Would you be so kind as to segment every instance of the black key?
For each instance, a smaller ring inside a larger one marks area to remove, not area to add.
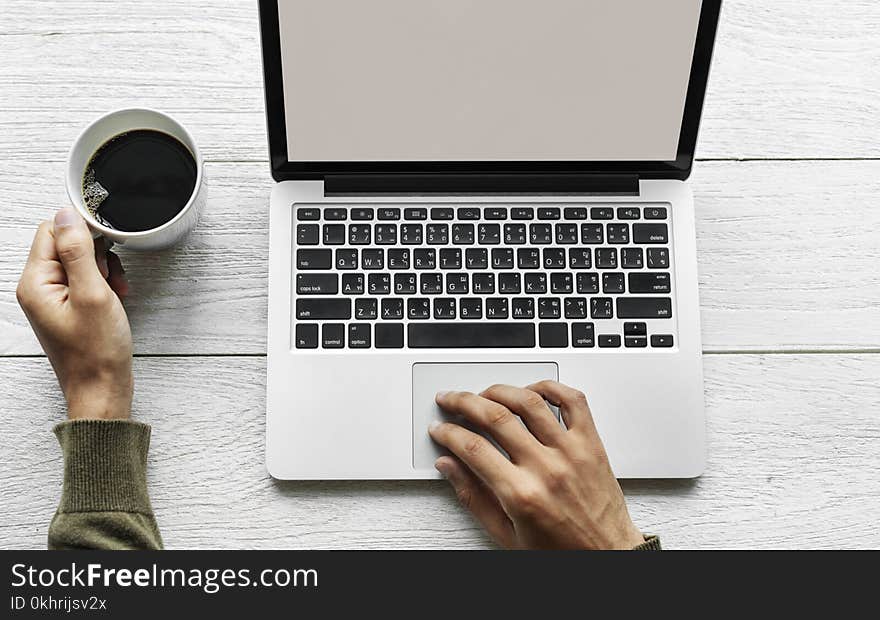
[[[613,208],[607,207],[595,207],[590,209],[590,215],[591,219],[596,220],[606,220],[613,219],[614,216],[614,212]]]
[[[436,298],[434,301],[434,319],[455,319],[457,306],[456,299],[452,298]]]
[[[349,347],[355,349],[370,348],[371,344],[371,325],[367,323],[354,323],[349,324],[348,333],[348,339]]]
[[[619,294],[625,292],[625,283],[624,274],[620,273],[602,273],[603,287],[603,292],[606,294]]]
[[[595,259],[596,267],[600,269],[617,269],[617,248],[597,248],[595,251]]]
[[[578,242],[578,228],[576,224],[560,223],[562,224],[556,224],[556,241],[560,244],[574,244]]]
[[[512,312],[512,318],[517,319],[534,319],[534,298],[513,298],[511,302]]]
[[[397,224],[377,224],[375,227],[375,243],[378,245],[393,245],[397,243]]]
[[[506,207],[486,207],[484,210],[484,218],[487,220],[503,220],[507,219],[508,212]]]
[[[654,223],[650,224],[633,224],[633,242],[639,244],[663,244],[668,243],[668,226],[664,223]]]
[[[474,224],[453,224],[452,229],[452,242],[456,245],[470,245],[474,243]]]
[[[557,248],[548,248],[543,250],[543,265],[545,269],[564,269],[566,266],[565,250]]]
[[[560,213],[560,209],[556,207],[545,207],[537,209],[538,220],[557,220],[561,217]]]
[[[432,248],[413,249],[413,267],[416,269],[436,269],[436,250]]]
[[[397,298],[384,298],[381,303],[381,318],[384,320],[398,320],[403,319],[403,299]]]
[[[345,225],[343,224],[324,224],[323,229],[323,239],[325,245],[340,245],[345,243],[346,238]]]
[[[430,216],[432,220],[450,220],[454,219],[454,208],[431,208],[430,212]]]
[[[477,233],[478,243],[482,245],[498,245],[501,241],[501,228],[500,224],[479,224]]]
[[[519,273],[513,272],[515,273],[500,273],[498,276],[499,293],[506,294],[521,294],[521,279]]]
[[[671,292],[670,273],[629,273],[629,285],[631,293],[643,293],[666,294]]]
[[[296,318],[301,319],[324,320],[347,320],[351,318],[351,300],[347,298],[298,298],[296,301]]]
[[[298,349],[316,349],[318,346],[318,324],[309,324],[297,323],[295,329],[295,347]]]
[[[524,275],[525,289],[525,293],[530,294],[543,294],[547,292],[547,275],[544,273],[528,273]]]
[[[391,291],[391,275],[386,273],[384,274],[368,274],[368,294],[373,295],[388,295]]]
[[[665,269],[669,267],[669,252],[668,248],[649,248],[647,253],[648,255],[648,269]]]
[[[511,245],[520,245],[525,243],[527,234],[525,224],[505,224],[504,229],[504,243]]]
[[[297,219],[301,221],[312,221],[320,219],[320,209],[316,208],[298,208],[296,211],[297,215]]]
[[[475,273],[472,278],[472,289],[473,293],[482,295],[493,294],[495,293],[495,273]],[[504,275],[511,275],[509,274],[501,274]]]
[[[384,251],[380,249],[364,249],[361,253],[361,267],[365,270],[379,270],[384,269]]]
[[[396,273],[394,276],[394,293],[400,295],[412,295],[417,293],[417,277],[415,273]]]
[[[500,248],[498,249],[492,249],[492,269],[512,269],[514,265],[514,253],[512,248]]]
[[[376,348],[385,349],[399,349],[404,347],[404,333],[403,324],[397,323],[381,323],[376,325],[375,334],[375,344]]]
[[[572,323],[572,346],[580,348],[591,348],[595,346],[595,334],[594,325],[591,323]]]
[[[643,250],[640,248],[621,248],[621,265],[623,269],[642,269],[644,261],[643,256]]]
[[[624,325],[624,336],[645,336],[647,333],[647,328],[646,323],[638,322],[625,322]]]
[[[533,348],[535,344],[535,332],[533,324],[529,323],[409,323],[408,328],[409,348]]]
[[[623,220],[636,220],[640,219],[640,211],[639,207],[619,207],[617,210],[617,218]]]
[[[465,253],[465,266],[469,269],[488,269],[488,265],[489,261],[488,256],[488,250],[481,248],[468,248]]]
[[[350,212],[350,216],[352,220],[361,221],[369,221],[374,219],[374,209],[365,207],[353,207]]]
[[[442,275],[439,273],[422,273],[420,279],[420,289],[422,294],[431,295],[438,294],[442,294],[443,290]]]
[[[609,319],[613,318],[613,299],[604,297],[595,297],[590,299],[591,305],[591,318],[596,319]]]
[[[629,243],[629,224],[607,224],[607,239],[609,244],[622,244]]]
[[[447,294],[467,294],[469,291],[469,275],[466,273],[448,273],[446,276],[446,290]]]
[[[587,209],[580,207],[570,207],[564,209],[564,218],[567,220],[583,220],[587,219]]]
[[[672,304],[670,298],[643,297],[619,297],[617,300],[617,309],[618,317],[623,319],[634,318],[672,318]]]
[[[378,219],[386,221],[393,220],[399,220],[401,216],[401,210],[398,208],[379,208],[378,211]]]
[[[592,267],[592,254],[590,249],[582,248],[571,248],[569,251],[569,267],[572,269],[588,269]]]
[[[521,248],[517,250],[517,262],[519,269],[536,269],[540,268],[541,262],[539,249],[534,248]]]
[[[625,347],[630,348],[643,348],[647,347],[648,341],[646,336],[625,336],[624,341]]]
[[[338,276],[335,274],[297,274],[296,280],[297,294],[302,295],[335,295],[338,291]]]
[[[477,320],[482,319],[482,300],[478,298],[462,298],[460,301],[459,315],[461,319],[468,320]]]
[[[578,273],[576,276],[577,292],[583,294],[595,294],[599,293],[599,279],[598,274],[594,272],[588,273]]]
[[[344,348],[345,344],[345,325],[340,323],[330,323],[322,325],[322,347],[326,349],[335,349]]]
[[[428,211],[426,208],[405,208],[404,211],[404,219],[408,221],[418,221],[427,219]]]
[[[621,345],[621,340],[620,336],[615,334],[616,335],[598,335],[598,343],[599,347],[604,348],[619,348]]]
[[[644,210],[645,219],[651,220],[666,219],[667,217],[667,209],[664,207],[646,207]]]
[[[341,221],[347,219],[347,210],[344,208],[324,208],[324,219],[328,221]]]
[[[343,270],[352,270],[357,268],[358,260],[358,255],[357,257],[358,250],[354,249],[336,249],[336,268]]]
[[[539,339],[540,347],[545,348],[563,348],[568,347],[568,326],[564,323],[539,323]]]
[[[573,281],[572,274],[567,272],[561,272],[559,273],[552,273],[550,277],[551,289],[551,293],[558,294],[571,293],[573,290]]]
[[[549,297],[543,297],[538,299],[538,317],[544,319],[556,319],[561,317],[561,304],[559,298]]]
[[[349,227],[349,243],[352,245],[369,245],[371,242],[371,224],[351,224]]]
[[[566,319],[582,319],[587,318],[587,302],[586,298],[580,297],[572,297],[564,299],[564,315]]]
[[[297,245],[318,245],[320,241],[320,226],[317,224],[300,224],[296,226],[297,232]]]
[[[603,226],[600,224],[581,224],[581,243],[591,245],[602,244],[604,240],[604,235]]]
[[[426,227],[426,232],[425,236],[427,245],[443,245],[448,243],[449,237],[449,226],[446,224],[428,224]]]
[[[423,228],[422,224],[402,224],[400,227],[400,240],[403,245],[421,245],[423,238]]]
[[[457,219],[462,220],[477,220],[481,219],[481,209],[478,207],[459,207],[457,210]]]
[[[426,320],[430,318],[430,300],[427,298],[411,298],[407,300],[407,315],[410,320]]]
[[[440,250],[440,269],[461,269],[462,263],[462,255],[460,249],[454,249],[449,248]]]
[[[360,298],[355,300],[355,314],[354,318],[357,320],[374,320],[378,318],[378,300],[373,298]]]
[[[342,275],[342,293],[348,295],[360,295],[364,293],[364,274],[347,273]]]
[[[531,207],[512,207],[511,210],[511,219],[516,220],[532,220],[534,217],[534,209]]]
[[[552,224],[531,224],[529,228],[530,232],[530,239],[532,244],[549,244],[553,242]]]
[[[657,348],[669,348],[673,346],[674,342],[672,335],[652,335],[650,339],[651,346]]]
[[[508,302],[507,298],[501,298],[490,298],[486,300],[486,318],[492,320],[509,319]]]
[[[410,252],[408,248],[397,248],[388,250],[387,258],[388,268],[393,270],[408,269],[410,268]]]

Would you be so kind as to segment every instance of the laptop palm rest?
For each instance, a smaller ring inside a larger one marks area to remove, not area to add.
[[[439,409],[435,402],[436,393],[442,391],[465,391],[479,393],[494,384],[506,384],[521,387],[546,379],[558,380],[558,367],[555,362],[537,363],[417,363],[412,365],[412,375],[413,467],[417,470],[432,470],[436,458],[447,453],[430,439],[427,428],[433,420],[454,420]]]

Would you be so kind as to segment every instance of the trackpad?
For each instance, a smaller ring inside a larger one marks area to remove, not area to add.
[[[427,430],[431,420],[451,420],[435,403],[435,394],[440,391],[467,391],[478,393],[497,383],[522,387],[545,379],[558,380],[558,367],[555,363],[418,363],[412,366],[413,468],[419,470],[432,469],[436,458],[445,453],[429,436]]]

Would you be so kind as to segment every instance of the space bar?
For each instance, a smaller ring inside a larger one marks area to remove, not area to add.
[[[408,348],[535,348],[535,329],[533,323],[409,323],[408,328]]]

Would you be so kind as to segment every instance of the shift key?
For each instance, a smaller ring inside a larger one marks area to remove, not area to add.
[[[296,301],[296,319],[325,320],[347,320],[351,318],[351,300],[347,298],[298,298]]]
[[[617,313],[619,318],[624,319],[633,319],[672,318],[672,303],[670,298],[644,297],[619,297],[617,300]]]

